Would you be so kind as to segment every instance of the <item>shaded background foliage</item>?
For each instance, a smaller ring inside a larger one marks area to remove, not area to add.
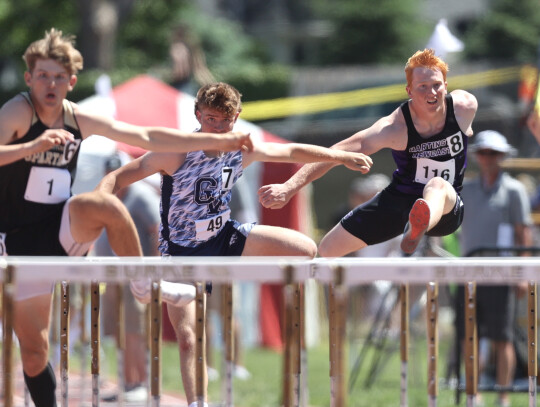
[[[0,103],[25,87],[21,76],[24,66],[21,57],[27,45],[53,26],[77,36],[77,44],[85,58],[85,66],[72,97],[75,101],[92,94],[95,79],[101,72],[107,72],[115,84],[139,73],[149,72],[171,82],[171,62],[169,48],[174,31],[180,25],[188,27],[196,44],[204,51],[209,69],[216,79],[227,81],[241,89],[246,101],[287,96],[290,89],[291,72],[296,65],[325,66],[367,64],[402,64],[412,51],[423,47],[433,27],[433,22],[423,22],[421,11],[427,0],[338,0],[331,2],[320,0],[292,0],[277,2],[282,5],[280,15],[271,15],[269,4],[262,0],[225,0],[215,3],[221,6],[212,13],[202,12],[199,3],[184,0],[57,0],[52,6],[49,0],[4,1],[0,2],[0,94]],[[466,44],[464,57],[471,60],[509,60],[521,62],[535,62],[540,34],[540,8],[537,0],[493,0],[489,12],[477,19],[472,18],[457,27]],[[272,20],[286,22],[279,29],[289,28],[289,36],[301,31],[310,22],[323,22],[324,30],[316,36],[306,37],[308,44],[303,48],[300,40],[288,63],[278,62],[271,54],[269,44],[278,39],[279,32],[270,32],[265,36],[253,36],[259,25]]]

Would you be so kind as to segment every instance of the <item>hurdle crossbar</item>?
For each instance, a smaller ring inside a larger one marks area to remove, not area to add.
[[[172,281],[212,281],[216,283],[235,281],[251,281],[280,283],[284,282],[284,271],[287,266],[294,267],[294,282],[300,282],[311,278],[327,284],[334,281],[334,270],[338,267],[343,267],[343,283],[347,285],[368,283],[379,280],[391,281],[403,283],[466,283],[473,280],[483,284],[517,284],[523,281],[540,281],[540,258],[532,257],[424,258],[360,258],[320,259],[260,257],[173,257],[166,258],[154,257],[131,258],[127,257],[97,257],[77,258],[55,257],[0,257],[0,270],[10,265],[17,269],[17,282],[67,280],[72,282],[94,280],[102,282],[126,282],[131,279],[147,277]],[[36,267],[40,270],[39,274],[35,273]],[[4,280],[4,272],[0,277]]]
[[[431,304],[428,322],[429,358],[429,386],[428,391],[430,407],[436,405],[437,391],[436,363],[437,357],[437,316],[438,284],[477,282],[483,284],[516,284],[526,281],[536,283],[540,278],[540,258],[531,257],[431,258],[360,258],[322,259],[259,257],[172,257],[168,258],[154,257],[133,258],[101,257],[76,258],[56,257],[5,257],[0,259],[0,279],[9,290],[16,290],[17,283],[44,281],[92,282],[92,339],[93,406],[98,406],[97,389],[97,376],[99,369],[99,282],[124,283],[132,279],[149,277],[154,281],[152,291],[152,355],[151,392],[154,406],[159,406],[161,358],[159,342],[161,335],[160,291],[158,281],[162,279],[172,281],[210,281],[221,283],[242,280],[294,284],[310,279],[314,279],[331,286],[332,309],[335,313],[333,332],[331,341],[335,346],[331,351],[331,377],[334,393],[332,404],[337,407],[345,404],[343,352],[339,339],[344,338],[345,318],[343,289],[348,286],[364,284],[379,280],[393,281],[403,284],[428,283]],[[298,386],[294,385],[294,391],[288,390],[290,405],[299,405]],[[6,407],[11,402],[9,373],[5,374]],[[530,377],[536,377],[537,366],[530,364]],[[200,405],[206,397],[200,390],[197,395]],[[291,318],[290,322],[297,327],[301,325],[300,320]],[[532,327],[532,336],[536,347],[536,327]],[[4,355],[4,363],[9,366],[11,356]],[[5,297],[10,301],[13,292],[9,291]],[[299,372],[296,368],[300,364],[296,363],[294,372],[297,379]],[[8,301],[5,305],[5,312],[12,304]],[[299,342],[300,335],[294,335],[295,342]],[[204,375],[199,366],[199,378]],[[295,299],[294,309],[300,308]],[[204,360],[202,353],[198,360]],[[204,338],[204,332],[198,338]]]

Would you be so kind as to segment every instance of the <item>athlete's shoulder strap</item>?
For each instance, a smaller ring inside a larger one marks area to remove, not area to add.
[[[412,117],[411,115],[408,101],[407,101],[403,103],[400,107],[405,120],[407,126],[408,134],[416,134],[417,132],[413,122]]]
[[[36,112],[35,108],[31,99],[30,92],[29,91],[25,91],[20,93],[20,94],[27,102],[31,108],[33,113],[32,116],[31,126],[35,124],[39,119]]]
[[[73,105],[69,100],[65,99],[63,101],[64,121],[64,125],[68,126],[74,129],[80,130],[78,123],[75,116]]]

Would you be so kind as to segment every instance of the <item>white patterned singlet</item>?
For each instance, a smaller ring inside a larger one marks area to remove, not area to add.
[[[162,176],[160,209],[161,213],[160,238],[160,253],[167,253],[168,241],[184,247],[195,247],[215,236],[222,228],[230,217],[230,209],[231,191],[233,186],[243,173],[241,151],[228,152],[218,157],[208,157],[203,151],[187,152],[186,160],[172,176],[167,175]]]

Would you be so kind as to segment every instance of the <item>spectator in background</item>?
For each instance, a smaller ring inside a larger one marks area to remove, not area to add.
[[[206,58],[198,39],[186,26],[180,25],[174,30],[169,50],[169,54],[172,61],[172,80],[171,85],[180,91],[184,92],[191,95],[195,95],[200,86],[214,82],[216,81],[206,65]]]
[[[347,203],[339,207],[334,216],[334,220],[333,224],[337,224],[345,216],[356,207],[369,201],[385,188],[390,182],[390,178],[383,174],[372,174],[354,179],[350,185]],[[396,245],[396,238],[391,240],[367,247],[353,254],[354,256],[369,257],[386,257],[392,253],[399,251],[399,241]]]
[[[123,296],[125,311],[125,353],[128,357],[124,358],[124,393],[123,400],[129,403],[147,401],[146,338],[144,306],[134,298],[128,285],[124,285]],[[157,243],[160,218],[159,213],[159,194],[151,187],[139,182],[119,191],[117,195],[127,208],[135,224],[139,237],[144,256],[158,256]],[[115,327],[118,322],[116,313],[117,305],[117,298],[114,285],[108,285],[103,298],[103,323],[104,335],[114,335]],[[102,233],[96,242],[92,253],[97,256],[115,256],[110,246],[106,233]],[[105,161],[105,174],[115,170],[123,164],[119,155],[113,155]],[[114,393],[102,396],[102,400],[106,402],[118,401],[118,395]]]
[[[384,281],[375,281],[373,284],[350,287],[349,314],[353,322],[350,332],[351,337],[354,341],[361,338],[362,334],[359,329],[363,326],[360,322],[375,314],[381,303],[382,294],[389,290],[391,283]],[[376,173],[354,179],[350,184],[347,202],[339,207],[334,216],[334,220],[333,224],[337,224],[345,216],[355,208],[370,201],[390,183],[390,178],[384,174]],[[360,257],[388,257],[401,256],[400,245],[400,237],[396,237],[374,245],[368,246],[363,249],[350,254],[349,256]]]
[[[532,234],[529,198],[523,185],[502,170],[501,163],[509,155],[514,154],[514,148],[508,144],[506,138],[497,131],[488,130],[478,133],[475,144],[469,148],[474,152],[479,170],[479,177],[464,182],[461,194],[467,205],[459,236],[462,255],[468,255],[477,249],[484,248],[526,247],[532,245]],[[503,386],[509,386],[513,383],[516,360],[514,345],[514,318],[516,302],[516,294],[523,294],[526,283],[518,287],[508,286],[477,286],[477,318],[479,338],[487,338],[492,341],[496,357],[496,384]],[[464,338],[463,317],[463,309],[457,309],[459,336]],[[498,398],[498,406],[510,406],[509,394],[501,391]],[[464,304],[463,286],[458,292],[458,304]],[[480,372],[485,366],[481,357],[480,364]]]

